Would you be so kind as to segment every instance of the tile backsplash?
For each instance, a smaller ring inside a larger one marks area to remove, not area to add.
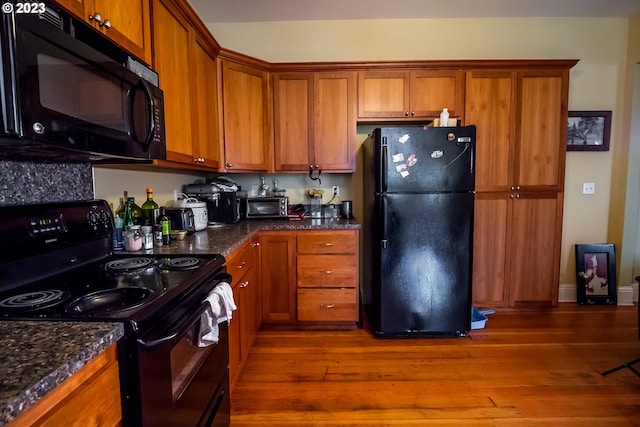
[[[94,197],[91,163],[63,163],[43,162],[0,160],[0,205],[15,205],[20,204],[90,199]]]

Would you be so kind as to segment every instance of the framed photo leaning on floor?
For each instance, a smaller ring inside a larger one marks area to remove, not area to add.
[[[616,263],[615,256],[615,248],[613,244],[575,244],[576,268],[577,298],[578,304],[585,305],[617,305],[617,300],[616,280],[615,267]]]

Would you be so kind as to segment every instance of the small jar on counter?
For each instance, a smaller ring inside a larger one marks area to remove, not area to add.
[[[153,237],[154,245],[156,247],[164,246],[163,245],[162,226],[158,224],[157,223],[154,227]]]
[[[141,229],[143,243],[142,241],[142,248],[146,250],[151,249],[153,249],[154,245],[154,237],[153,228],[150,226],[142,226]]]
[[[138,251],[142,249],[143,243],[142,237],[140,233],[140,226],[136,225],[130,226],[123,232],[123,237],[124,247],[126,251]]]

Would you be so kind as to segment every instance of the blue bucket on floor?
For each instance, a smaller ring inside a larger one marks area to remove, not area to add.
[[[483,329],[488,319],[486,315],[489,314],[493,314],[496,312],[493,310],[479,310],[472,306],[471,312],[472,310],[471,329]]]

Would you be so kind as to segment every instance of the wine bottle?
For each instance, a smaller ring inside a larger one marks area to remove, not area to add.
[[[165,207],[159,207],[159,215],[157,219],[158,223],[161,225],[162,237],[162,241],[163,245],[170,245],[171,222],[170,218],[166,215],[166,211]]]
[[[153,200],[153,192],[152,188],[147,188],[146,191],[147,195],[147,199],[141,206],[143,213],[143,219],[144,225],[148,226],[152,226],[156,224],[156,217],[158,216],[159,210],[158,204]]]
[[[134,225],[134,219],[132,209],[132,201],[135,199],[132,197],[127,197],[127,199],[124,206],[123,223],[123,228],[126,228],[125,229],[130,226]]]

